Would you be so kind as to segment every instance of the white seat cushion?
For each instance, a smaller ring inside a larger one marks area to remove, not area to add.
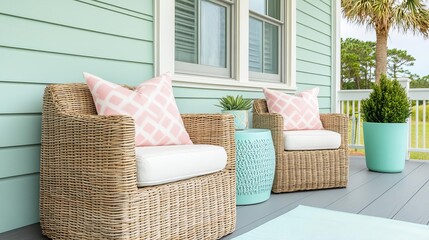
[[[284,136],[285,150],[311,150],[334,149],[338,149],[341,144],[341,135],[337,132],[326,130],[299,130],[295,131],[283,131]]]
[[[196,145],[182,145],[156,146],[136,147],[137,171],[137,186],[148,186],[161,184],[180,180],[211,173],[222,170],[226,166],[227,156],[225,149],[223,147],[210,145]]]

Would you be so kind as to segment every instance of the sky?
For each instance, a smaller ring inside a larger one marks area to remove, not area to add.
[[[429,39],[425,39],[421,36],[415,36],[411,33],[398,33],[398,31],[393,29],[389,34],[388,44],[388,48],[395,48],[407,51],[409,55],[411,55],[416,58],[415,65],[407,68],[413,73],[423,76],[429,75]],[[376,41],[376,36],[374,30],[367,30],[365,26],[353,24],[342,18],[341,23],[341,38],[355,38],[366,41]]]

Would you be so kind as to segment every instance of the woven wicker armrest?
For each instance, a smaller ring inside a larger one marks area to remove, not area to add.
[[[284,150],[283,125],[284,127],[283,118],[280,114],[276,113],[258,113],[254,112],[253,115],[253,128],[255,128],[270,129],[272,135],[273,141],[275,148],[276,154],[281,154]]]
[[[346,115],[342,114],[337,114],[331,113],[333,114],[320,114],[320,118],[325,129],[337,132],[341,134],[342,138],[342,140],[340,148],[343,149],[347,149],[348,147],[348,119]]]
[[[231,170],[235,172],[235,137],[234,120],[232,115],[220,114],[181,114],[186,129],[190,136],[194,144],[208,144],[220,146],[224,147],[227,153],[227,162],[226,169]]]
[[[41,156],[42,162],[40,166],[50,173],[44,175],[44,180],[53,181],[59,181],[55,184],[67,188],[90,190],[91,194],[105,197],[120,193],[129,193],[137,190],[136,179],[135,147],[134,132],[134,122],[131,117],[123,116],[104,116],[69,113],[53,111],[48,107],[43,112],[43,132]]]

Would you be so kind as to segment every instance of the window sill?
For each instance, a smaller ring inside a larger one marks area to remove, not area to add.
[[[281,90],[287,92],[294,93],[297,89],[282,83],[257,82],[249,81],[237,81],[236,79],[224,78],[219,78],[202,76],[179,74],[173,74],[173,86],[180,87],[196,88],[209,89],[232,90],[251,91],[262,91],[263,87],[276,90]]]

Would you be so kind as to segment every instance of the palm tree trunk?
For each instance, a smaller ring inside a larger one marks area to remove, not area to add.
[[[376,78],[375,80],[376,84],[379,84],[381,75],[386,74],[387,70],[387,45],[388,31],[387,31],[383,29],[381,30],[376,30]]]

